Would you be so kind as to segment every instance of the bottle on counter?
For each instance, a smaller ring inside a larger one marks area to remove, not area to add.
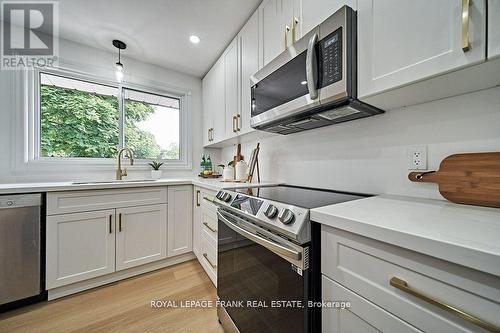
[[[207,170],[210,172],[214,171],[213,170],[213,167],[210,155],[208,155],[206,163]]]
[[[205,156],[206,155],[202,154],[202,157],[200,165],[200,174],[203,174],[206,169],[207,163],[206,158],[205,160]]]

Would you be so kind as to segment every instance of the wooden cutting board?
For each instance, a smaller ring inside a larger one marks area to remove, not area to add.
[[[451,202],[465,204],[493,207],[500,208],[500,152],[492,152],[490,153],[467,153],[450,155],[443,160],[440,165],[439,170],[426,172],[412,172],[407,176],[411,181],[418,182],[429,182],[438,184],[441,195]]]

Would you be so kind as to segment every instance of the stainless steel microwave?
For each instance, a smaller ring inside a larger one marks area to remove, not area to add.
[[[251,126],[257,129],[282,134],[287,134],[384,113],[380,109],[357,100],[357,33],[356,12],[346,5],[322,22],[251,77]]]

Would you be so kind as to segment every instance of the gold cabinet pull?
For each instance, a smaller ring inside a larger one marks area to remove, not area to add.
[[[208,254],[207,253],[203,253],[203,256],[205,259],[210,265],[213,269],[216,269],[217,267],[217,265],[215,265],[212,263],[208,257]]]
[[[233,132],[237,132],[238,128],[237,130],[237,117],[235,114],[233,117]]]
[[[295,43],[297,39],[296,36],[297,24],[298,26],[299,21],[298,17],[294,17],[292,24],[292,44]]]
[[[462,0],[462,11],[461,32],[461,43],[462,49],[465,53],[466,52],[470,50],[469,33],[470,13],[469,8],[470,10],[470,0]]]
[[[215,204],[214,200],[212,200],[206,197],[203,197],[203,199],[213,204]]]
[[[200,205],[200,190],[197,190],[196,193],[196,206],[199,207]]]
[[[396,277],[392,277],[390,280],[390,285],[398,289],[416,297],[424,301],[440,308],[450,313],[455,316],[474,324],[487,330],[491,332],[500,333],[500,328],[493,325],[473,315],[467,313],[451,305],[445,303],[439,300],[437,300],[418,291],[408,286],[408,283],[405,281]]]
[[[112,232],[112,214],[110,214],[109,217],[109,234],[113,233]]]
[[[217,233],[217,230],[212,228],[207,222],[203,222],[203,225],[208,228],[211,232],[216,233]]]
[[[288,46],[288,32],[290,31],[290,27],[287,25],[285,26],[284,35],[284,48],[285,50]]]
[[[236,129],[237,131],[241,131],[241,116],[242,115],[238,114],[236,116]]]
[[[122,215],[123,214],[119,213],[119,232],[123,231],[122,230]]]

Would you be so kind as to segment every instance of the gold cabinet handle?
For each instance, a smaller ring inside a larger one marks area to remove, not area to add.
[[[112,232],[112,214],[110,214],[109,217],[109,234],[113,233]]]
[[[233,117],[233,132],[237,132],[238,128],[237,130],[238,126],[237,128],[238,125],[237,124],[238,119],[237,121],[237,117],[235,114]]]
[[[296,34],[297,26],[299,22],[299,21],[298,17],[294,17],[292,24],[292,44],[296,42]]]
[[[209,143],[211,141],[210,136],[211,130],[209,127],[208,131],[208,135],[207,133],[208,139]]]
[[[119,232],[123,231],[122,230],[122,215],[123,214],[119,213]]]
[[[216,233],[217,233],[217,230],[212,228],[207,222],[203,222],[203,225],[208,228],[211,232]]]
[[[203,197],[203,199],[213,204],[215,204],[214,200],[212,200],[206,197]]]
[[[290,31],[290,27],[287,25],[285,26],[284,35],[284,48],[285,50],[288,46],[288,40],[287,35],[288,37],[288,32]]]
[[[405,281],[396,277],[392,277],[390,280],[390,285],[398,289],[416,297],[424,301],[440,308],[450,313],[455,316],[472,323],[489,331],[498,333],[500,332],[500,328],[477,317],[467,313],[451,305],[445,303],[439,300],[437,300],[418,291],[408,286],[408,283]]]
[[[462,11],[461,32],[461,43],[462,49],[465,53],[466,52],[470,50],[469,33],[470,11],[469,12],[470,6],[470,0],[462,0]]]
[[[200,190],[197,190],[196,193],[196,206],[199,207],[200,205]]]
[[[242,115],[238,114],[236,116],[236,129],[237,131],[241,131],[241,116]]]
[[[203,256],[205,259],[210,265],[213,269],[216,269],[217,267],[217,265],[215,265],[212,263],[208,257],[208,254],[207,253],[203,253]]]

